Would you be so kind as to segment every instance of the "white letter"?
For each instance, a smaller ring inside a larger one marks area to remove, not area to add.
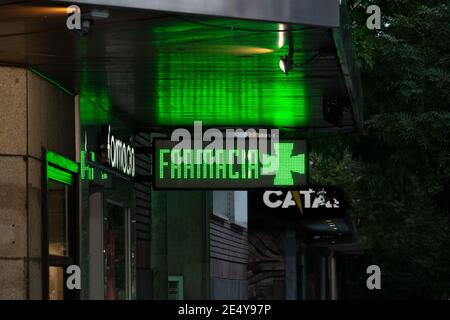
[[[381,271],[379,266],[375,265],[372,265],[367,268],[366,273],[369,274],[374,273],[367,279],[366,284],[368,289],[370,290],[377,289],[377,290],[381,289]]]
[[[201,163],[201,158],[197,156],[198,152],[197,151],[202,149],[203,145],[202,121],[194,121],[194,163],[196,164]]]
[[[172,150],[177,150],[177,154],[181,155],[183,154],[184,156],[184,150],[191,149],[191,135],[189,131],[186,129],[180,128],[175,130],[174,130],[171,136],[171,141],[180,141],[173,148]],[[172,160],[174,163],[179,164],[183,163],[183,158],[178,156]]]
[[[77,289],[80,290],[81,288],[81,271],[79,266],[75,265],[71,265],[67,267],[66,273],[71,275],[67,278],[66,285],[69,290]]]
[[[110,146],[111,148],[111,159],[110,164],[112,168],[115,168],[117,156],[116,150],[117,152],[117,146],[116,148],[114,136],[111,136]]]
[[[81,12],[79,6],[75,5],[72,5],[68,7],[67,6],[66,13],[70,15],[68,16],[66,21],[66,25],[69,30],[75,30],[73,29],[81,30]]]
[[[270,195],[274,194],[277,196],[283,195],[281,191],[266,191],[263,195],[263,200],[267,207],[272,208],[276,208],[281,206],[283,202],[280,200],[273,202],[270,199]]]
[[[108,159],[108,163],[111,163],[111,149],[110,138],[111,140],[110,131],[110,126],[108,126],[108,130],[107,143],[107,149]]]
[[[218,129],[209,129],[205,131],[203,138],[204,141],[213,141],[205,147],[204,150],[212,150],[216,151],[219,150],[223,150],[223,137],[222,132]],[[211,159],[204,159],[206,163],[211,164],[215,162],[215,151],[213,154],[211,151]]]
[[[257,133],[255,129],[250,128],[245,131],[239,128],[237,129],[227,129],[226,132],[227,144],[227,148],[234,149],[234,139],[236,139],[236,150],[245,150],[246,142],[247,137],[249,142],[248,145],[248,150],[258,150],[258,137]],[[247,160],[241,157],[241,153],[239,153],[238,162],[236,163],[241,164]],[[260,150],[259,148],[259,152],[261,152]],[[230,141],[227,140],[230,139]]]
[[[129,144],[127,147],[127,163],[126,174],[129,175],[131,174],[131,148]]]
[[[311,206],[311,193],[313,193],[315,192],[311,189],[308,190],[310,191],[300,191],[300,194],[304,195],[304,202],[305,202],[304,206],[309,209]]]
[[[371,14],[367,20],[366,24],[368,29],[372,30],[377,29],[377,30],[381,29],[381,11],[379,6],[377,5],[372,5],[367,8],[366,12],[367,14]]]
[[[286,197],[283,203],[282,208],[287,208],[291,206],[295,206],[296,205],[295,201],[292,200],[292,195],[290,191],[288,193],[287,191]]]

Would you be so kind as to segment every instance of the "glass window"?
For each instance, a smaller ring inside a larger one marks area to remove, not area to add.
[[[229,192],[227,191],[213,191],[213,214],[217,216],[219,216],[226,219],[230,219],[229,214],[230,213],[229,206]]]
[[[248,218],[247,201],[248,203],[247,195],[247,191],[234,191],[234,223],[246,228],[247,228]]]
[[[69,195],[69,186],[49,179],[48,186],[48,229],[49,251],[49,255],[62,256],[68,256],[68,217],[69,205],[68,201]]]
[[[43,249],[43,257],[44,279],[45,298],[53,300],[57,300],[77,298],[80,292],[66,291],[65,277],[65,271],[68,266],[76,263],[73,250],[77,232],[73,230],[75,218],[71,215],[76,214],[73,207],[74,203],[73,184],[75,181],[78,165],[72,161],[51,151],[47,151],[47,165],[44,173],[46,177],[46,196],[44,200],[46,209],[45,221],[43,225],[43,237],[47,242]]]
[[[52,300],[63,300],[64,298],[64,268],[62,267],[58,267],[50,266],[49,269],[49,299]]]
[[[247,191],[213,191],[213,214],[221,217],[226,219],[230,222],[234,223],[246,228],[248,219],[247,200]]]

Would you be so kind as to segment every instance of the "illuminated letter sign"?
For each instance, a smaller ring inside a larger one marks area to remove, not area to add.
[[[225,139],[219,148],[215,143],[194,140],[184,141],[183,146],[177,141],[172,141],[168,139],[155,139],[153,144],[154,148],[153,165],[154,187],[158,189],[231,189],[240,190],[261,188],[266,189],[275,187],[280,188],[287,188],[302,187],[306,185],[307,175],[307,155],[306,140],[280,140],[270,142],[270,147],[261,147],[261,141],[253,143],[247,140],[243,143],[234,143],[233,139]]]
[[[262,190],[250,191],[248,195],[248,202],[252,203],[252,207],[256,212],[272,214],[280,217],[300,219],[318,219],[335,218],[344,216],[348,207],[348,202],[343,192],[335,189],[315,187],[310,188],[286,190],[270,190],[264,191]]]
[[[119,139],[111,134],[111,128],[112,127],[108,126],[107,149],[107,160],[109,165],[114,169],[118,171],[123,174],[133,177],[135,176],[135,154],[134,149],[131,145],[124,142]]]

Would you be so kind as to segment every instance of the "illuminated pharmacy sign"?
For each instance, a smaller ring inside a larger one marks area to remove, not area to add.
[[[155,139],[153,144],[154,148],[154,159],[153,163],[154,187],[161,189],[234,189],[239,190],[261,188],[267,189],[275,186],[281,188],[301,187],[306,185],[307,169],[307,161],[306,140],[277,140],[242,137],[235,139],[226,138],[222,141],[207,142],[203,140],[192,140],[180,142],[167,139]]]

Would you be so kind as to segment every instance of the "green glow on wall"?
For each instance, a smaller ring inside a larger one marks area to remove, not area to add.
[[[89,72],[85,61],[83,61],[82,65],[80,93],[79,100],[80,98],[80,121],[82,125],[98,125],[111,123],[112,117],[112,111],[111,100],[107,91],[105,79],[100,79],[94,74]],[[100,87],[100,89],[96,89],[95,83],[104,83],[104,86]],[[105,74],[103,71],[103,77]]]
[[[86,163],[86,155],[85,151],[81,151],[80,156],[80,176],[81,180],[94,180],[95,176],[95,168],[94,168],[90,166]]]
[[[56,87],[64,92],[69,95],[74,96],[75,94],[56,81],[45,75],[34,68],[32,67],[30,67],[31,72],[32,72],[43,79],[47,81]]]
[[[87,90],[83,90],[80,96],[80,120],[83,125],[98,125],[111,123],[112,116],[111,111],[111,107],[110,100],[106,91],[102,91],[98,92]]]
[[[81,180],[93,181],[97,179],[104,180],[108,180],[109,178],[109,174],[87,163],[88,155],[90,159],[90,161],[95,162],[95,154],[94,152],[90,152],[86,153],[83,149],[80,154],[80,176]]]
[[[56,168],[50,165],[47,165],[47,178],[50,179],[69,185],[72,185],[73,181],[73,177],[71,173],[66,172]]]
[[[78,173],[79,171],[79,166],[77,163],[54,152],[48,150],[46,151],[46,155],[47,163],[48,163],[52,164],[67,170],[74,173]]]

